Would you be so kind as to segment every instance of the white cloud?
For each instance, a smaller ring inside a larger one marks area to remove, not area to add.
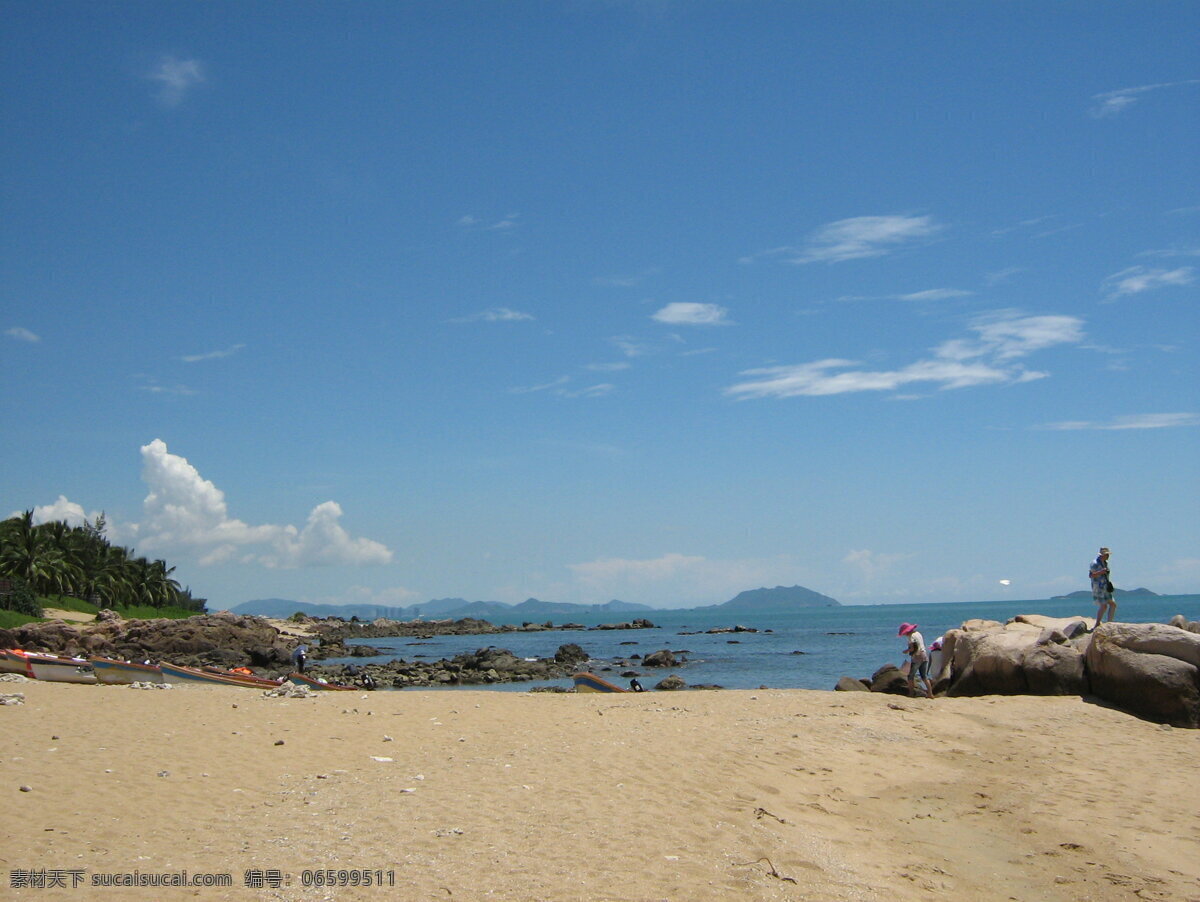
[[[585,369],[595,372],[611,372],[627,370],[632,366],[628,361],[617,361],[619,362],[599,363],[594,363],[586,365]]]
[[[160,84],[158,98],[165,106],[174,107],[181,103],[193,87],[205,81],[205,75],[202,63],[196,59],[180,60],[169,56],[164,58],[154,70],[148,74],[147,78]]]
[[[672,302],[659,310],[651,317],[657,322],[674,325],[729,325],[727,309],[716,304],[687,302]]]
[[[550,382],[538,384],[530,386],[509,388],[509,392],[515,394],[524,394],[545,391],[561,387],[569,383],[572,378],[567,375],[563,375]]]
[[[244,344],[239,343],[222,350],[218,350],[200,354],[192,355],[185,355],[180,358],[183,362],[192,363],[213,359],[218,359],[231,356],[245,347]]]
[[[899,300],[912,301],[944,300],[971,296],[975,293],[967,290],[942,288],[940,289],[932,289],[894,296]]]
[[[158,439],[141,448],[144,480],[150,490],[143,503],[143,521],[137,529],[142,545],[148,549],[194,549],[202,554],[201,562],[210,564],[236,559],[273,568],[291,568],[307,566],[384,564],[390,561],[393,553],[380,543],[364,538],[352,538],[339,523],[343,510],[332,500],[315,506],[301,530],[291,525],[251,525],[229,516],[224,493],[201,475],[185,458],[169,453],[165,443]]]
[[[72,526],[81,526],[88,519],[95,520],[101,512],[93,512],[89,518],[85,513],[82,506],[69,500],[61,493],[53,504],[33,507],[33,517],[34,524],[58,521],[64,521]],[[15,512],[9,516],[20,516],[22,512]]]
[[[610,383],[599,383],[578,390],[570,391],[563,391],[559,392],[563,397],[574,398],[591,398],[602,397],[609,394],[614,390],[615,386]]]
[[[1041,428],[1063,431],[1088,430],[1110,431],[1152,429],[1200,426],[1200,414],[1192,413],[1154,413],[1114,417],[1108,422],[1090,421],[1067,421],[1049,424]]]
[[[17,326],[5,330],[4,334],[17,340],[32,343],[36,343],[41,341],[40,336],[25,328]]]
[[[1111,300],[1124,296],[1138,294],[1158,288],[1187,286],[1195,280],[1194,267],[1186,266],[1171,270],[1141,266],[1132,266],[1105,278],[1103,285],[1107,298]]]
[[[930,216],[883,215],[848,218],[827,224],[812,235],[803,248],[780,247],[743,258],[742,263],[765,257],[781,257],[792,263],[801,264],[820,262],[834,263],[854,259],[883,256],[908,243],[932,236],[941,228]]]
[[[1161,89],[1187,85],[1200,84],[1200,79],[1190,79],[1175,82],[1152,84],[1120,89],[1108,92],[1093,95],[1092,99],[1098,102],[1091,111],[1091,115],[1095,118],[1105,118],[1115,116],[1137,102],[1142,94]]]
[[[653,559],[602,558],[597,560],[569,565],[580,597],[607,597],[635,601],[650,597],[670,608],[684,603],[705,604],[721,603],[749,586],[759,586],[810,582],[813,575],[802,573],[793,562],[785,559],[736,559],[722,560],[672,552]]]
[[[832,358],[803,364],[771,367],[744,371],[741,375],[757,377],[726,388],[725,394],[742,399],[770,397],[819,396],[865,391],[891,391],[908,385],[927,383],[945,390],[992,384],[1020,383],[1042,378],[1047,374],[1027,369],[1012,361],[1040,350],[1057,345],[1078,343],[1083,337],[1081,320],[1065,316],[1020,316],[1007,312],[979,319],[971,328],[976,337],[951,340],[934,349],[934,356],[895,370],[885,371],[860,370],[858,361]]]
[[[515,322],[536,320],[534,315],[504,307],[495,307],[470,315],[453,319],[449,322],[458,323],[483,322]]]
[[[517,227],[520,214],[515,212],[491,224],[485,225],[483,219],[472,214],[468,214],[461,217],[455,222],[460,228],[491,231],[503,231],[512,229]]]

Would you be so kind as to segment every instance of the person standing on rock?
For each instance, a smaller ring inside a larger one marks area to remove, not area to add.
[[[921,633],[917,631],[917,624],[905,623],[899,627],[898,635],[908,637],[908,644],[904,653],[910,657],[908,677],[908,686],[910,694],[914,692],[916,678],[921,679],[926,697],[932,700],[933,696],[932,687],[928,674],[929,664],[929,656]]]
[[[292,658],[298,673],[303,674],[307,658],[307,645],[301,644],[292,652]]]
[[[1099,626],[1107,607],[1108,611],[1108,621],[1112,622],[1117,606],[1113,598],[1114,588],[1111,581],[1108,561],[1110,552],[1107,547],[1101,547],[1098,555],[1089,568],[1089,575],[1094,600],[1098,606],[1095,626]]]

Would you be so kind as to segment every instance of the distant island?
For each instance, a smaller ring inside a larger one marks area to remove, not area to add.
[[[1113,596],[1115,599],[1132,597],[1158,597],[1159,593],[1157,593],[1145,588],[1139,588],[1131,590],[1126,590],[1117,588],[1113,590]],[[1066,600],[1083,599],[1092,600],[1092,594],[1090,590],[1080,590],[1064,595],[1054,596],[1049,600]]]
[[[559,622],[661,610],[645,605],[615,600],[600,604],[579,604],[552,602],[531,598],[515,605],[494,601],[470,601],[460,598],[443,598],[409,606],[387,606],[363,604],[338,605],[314,604],[278,598],[249,600],[232,608],[233,613],[258,615],[283,619],[299,612],[315,618],[336,617],[371,621],[380,618],[395,620],[475,618],[501,624],[555,620]],[[840,606],[839,601],[801,586],[746,590],[726,602],[694,609],[708,611],[721,610],[731,614],[777,612],[803,608]]]

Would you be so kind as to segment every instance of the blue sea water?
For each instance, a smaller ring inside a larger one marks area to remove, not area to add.
[[[971,618],[1006,620],[1018,614],[1042,614],[1055,617],[1096,615],[1091,600],[1040,600],[807,608],[782,614],[738,615],[712,609],[658,610],[644,614],[657,628],[641,630],[589,630],[432,637],[424,640],[410,637],[351,640],[353,644],[369,644],[385,652],[380,657],[332,659],[325,663],[383,663],[394,658],[438,660],[494,644],[524,658],[550,657],[562,643],[578,643],[593,660],[591,669],[623,687],[629,681],[619,675],[626,670],[638,671],[647,690],[668,673],[676,673],[689,684],[716,684],[730,689],[769,688],[832,689],[841,676],[868,677],[884,663],[902,664],[904,641],[896,635],[901,622],[917,623],[927,642]],[[1119,600],[1118,621],[1166,623],[1176,613],[1193,620],[1200,619],[1200,595],[1142,597]],[[688,659],[682,667],[668,669],[614,665],[614,659],[646,654],[666,648]],[[521,683],[465,688],[519,691],[549,685],[571,686],[569,678],[545,683]],[[704,634],[704,630],[738,624],[757,629],[758,633]]]

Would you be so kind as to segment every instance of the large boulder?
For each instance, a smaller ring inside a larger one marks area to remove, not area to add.
[[[1094,632],[1086,657],[1092,692],[1098,697],[1146,719],[1181,727],[1200,728],[1200,635],[1168,625],[1105,623]]]
[[[1072,638],[1088,631],[1093,623],[1093,619],[1080,616],[1065,618],[1054,618],[1042,615],[1032,614],[1024,614],[1015,616],[1011,622],[1025,624],[1042,629],[1055,629],[1061,631],[1067,638]]]
[[[1031,623],[1012,623],[1005,627],[979,631],[951,631],[944,640],[943,656],[952,660],[952,678],[946,693],[952,696],[972,696],[996,694],[1077,695],[1087,691],[1084,657],[1061,631]],[[951,640],[947,655],[947,639]]]
[[[1177,614],[1172,617],[1169,624],[1190,632],[1200,634],[1200,621],[1189,621],[1181,614]]]
[[[835,691],[870,691],[870,687],[863,681],[849,676],[843,676],[838,681],[835,687]]]
[[[869,683],[870,691],[902,695],[909,695],[907,672],[889,663],[878,669],[871,677]]]
[[[640,664],[644,667],[670,667],[677,666],[677,660],[671,651],[666,649],[654,652],[645,656]]]

